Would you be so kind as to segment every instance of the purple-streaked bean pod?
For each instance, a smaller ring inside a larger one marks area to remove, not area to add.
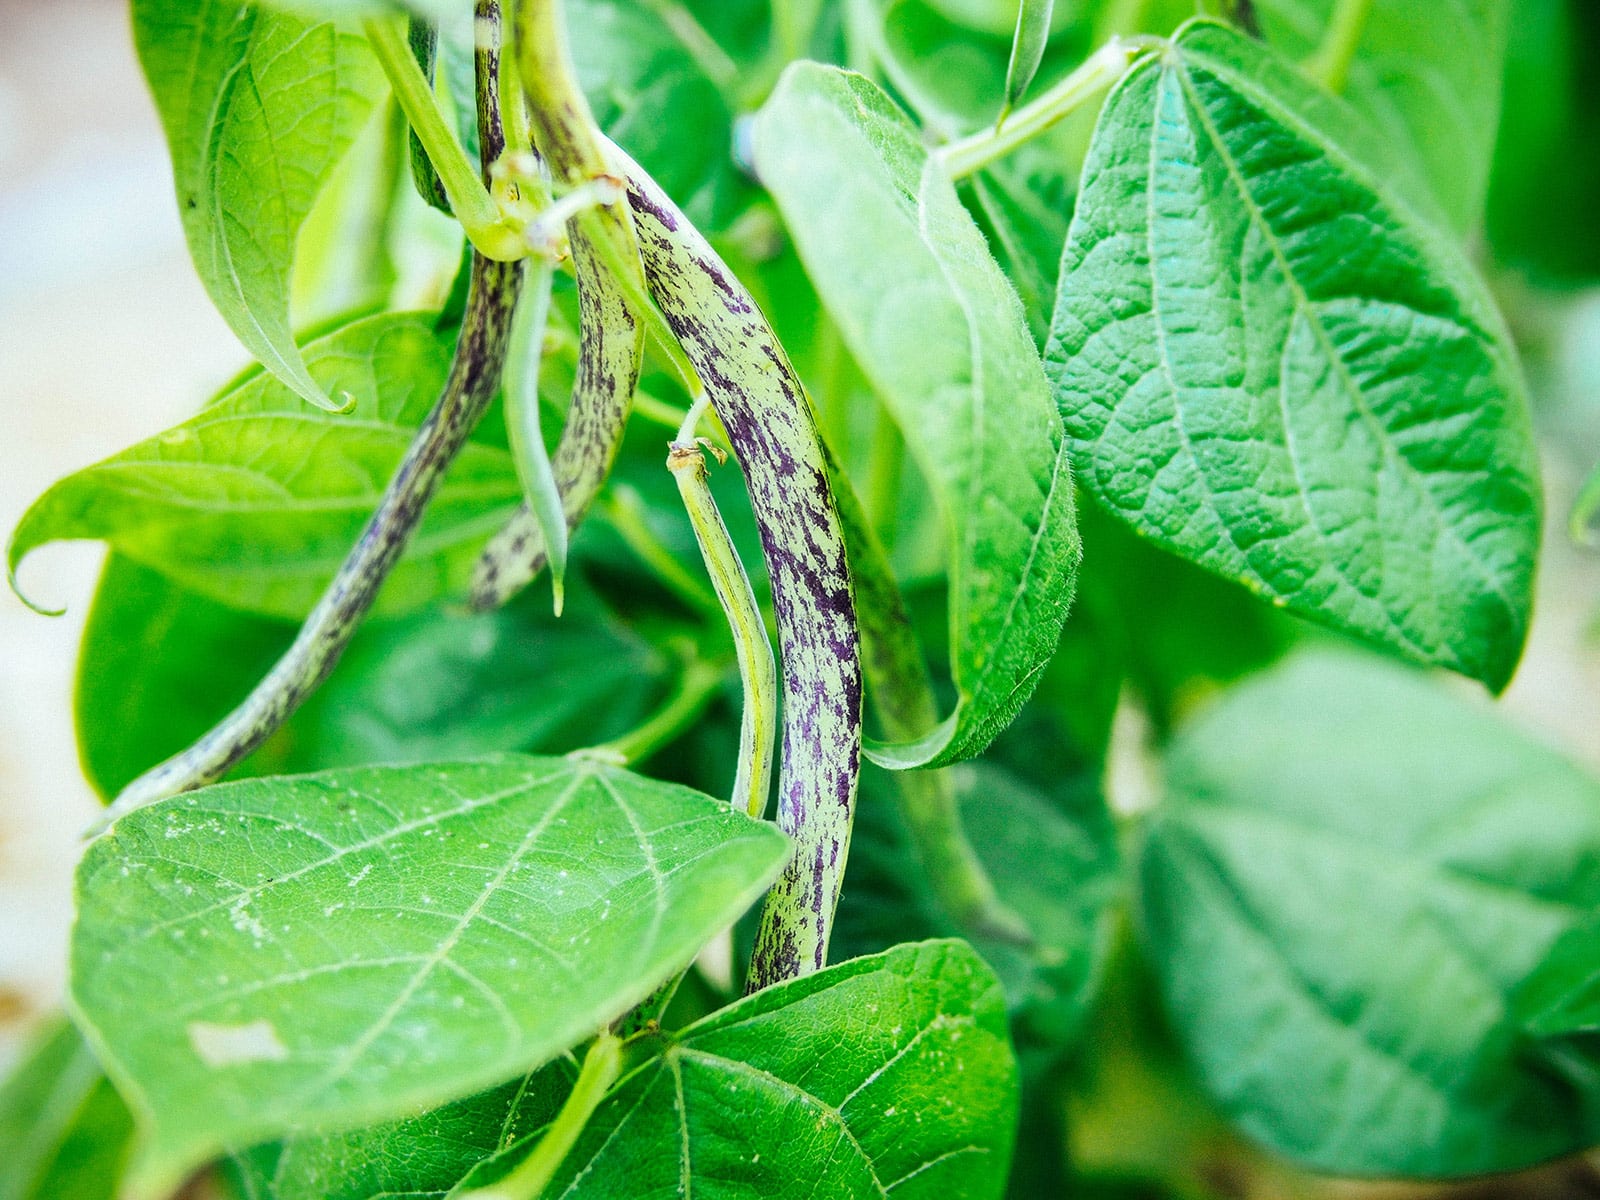
[[[768,569],[781,647],[784,693],[778,823],[797,842],[795,855],[769,894],[762,915],[746,988],[755,990],[823,967],[849,844],[861,744],[861,671],[859,637],[845,542],[820,438],[807,397],[775,334],[749,293],[663,191],[623,151],[611,148],[626,177],[647,281],[661,311],[705,386],[745,475]]]

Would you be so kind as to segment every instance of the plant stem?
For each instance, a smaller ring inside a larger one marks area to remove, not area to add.
[[[688,664],[674,689],[658,709],[644,723],[613,741],[594,748],[588,753],[617,756],[626,764],[645,759],[680,736],[701,715],[722,684],[725,668],[721,665],[695,659]]]
[[[432,89],[394,18],[373,18],[364,23],[365,33],[401,107],[439,176],[454,212],[473,245],[484,257],[500,261],[515,261],[527,253],[520,230],[506,220],[477,170],[472,166],[436,104]]]
[[[830,455],[834,488],[847,539],[861,625],[864,670],[876,712],[887,737],[895,741],[919,738],[938,723],[939,715],[927,666],[888,561],[853,489]],[[1032,940],[1024,921],[1002,901],[965,833],[950,769],[896,771],[895,775],[901,812],[928,879],[942,907],[964,930],[1023,944]]]
[[[1046,130],[1117,82],[1135,59],[1152,45],[1148,38],[1113,38],[1087,59],[1079,67],[1034,100],[1011,113],[1001,128],[984,130],[944,146],[937,153],[952,179],[960,179],[1003,157]]]
[[[539,1142],[525,1160],[497,1183],[463,1193],[458,1200],[538,1200],[620,1073],[622,1061],[621,1039],[607,1030],[601,1033],[589,1048],[571,1092]]]
[[[696,612],[720,615],[720,607],[714,595],[682,566],[675,554],[663,544],[649,525],[644,504],[634,489],[624,484],[617,484],[601,502],[602,510],[626,545],[652,570],[671,592]]]
[[[1305,65],[1306,71],[1329,91],[1340,94],[1346,85],[1348,73],[1366,26],[1373,0],[1337,0],[1320,45]]]
[[[704,454],[694,441],[692,431],[704,406],[699,402],[685,420],[679,439],[672,444],[667,461],[693,526],[707,570],[733,636],[743,690],[740,747],[732,798],[733,805],[758,818],[765,812],[775,752],[779,700],[777,671],[772,648],[752,587],[709,488]]]

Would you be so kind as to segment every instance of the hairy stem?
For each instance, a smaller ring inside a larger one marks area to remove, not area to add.
[[[519,229],[505,219],[479,172],[474,169],[436,104],[431,86],[394,18],[373,18],[364,23],[366,35],[414,132],[426,152],[449,199],[451,207],[473,245],[484,257],[511,262],[527,254]]]
[[[731,803],[757,818],[764,814],[775,751],[778,704],[778,677],[772,647],[750,583],[709,488],[704,454],[693,440],[691,434],[673,443],[666,463],[675,479],[701,549],[705,565],[732,632],[743,689],[740,748]],[[693,411],[684,423],[691,431],[697,415]]]
[[[620,1073],[622,1064],[622,1040],[608,1030],[602,1033],[590,1046],[572,1090],[561,1109],[529,1156],[510,1173],[494,1184],[462,1193],[459,1200],[538,1200]]]
[[[961,179],[1007,155],[1092,100],[1118,81],[1133,61],[1150,43],[1145,39],[1113,38],[1069,74],[1034,100],[1010,113],[1002,127],[984,130],[942,147],[937,154],[952,179]]]

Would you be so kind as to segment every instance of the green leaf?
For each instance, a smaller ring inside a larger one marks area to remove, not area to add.
[[[1315,1169],[1341,1174],[1464,1175],[1509,1170],[1582,1149],[1600,1139],[1600,1124],[1580,1113],[1567,1082],[1526,1052],[1510,997],[1559,937],[1600,906],[1600,784],[1474,703],[1411,670],[1352,652],[1308,653],[1236,690],[1177,740],[1167,760],[1168,799],[1150,821],[1139,865],[1143,929],[1170,1015],[1209,1092],[1247,1135]]]
[[[113,1200],[132,1133],[132,1119],[75,1027],[59,1020],[45,1030],[0,1090],[0,1200]]]
[[[1325,131],[1351,136],[1361,119],[1310,88],[1260,45],[1207,22],[1188,25],[1168,50],[1137,65],[1114,90],[1100,117],[1064,259],[1048,359],[1083,487],[1140,534],[1295,611],[1500,688],[1510,679],[1526,635],[1541,515],[1534,452],[1514,354],[1492,302],[1460,254]]]
[[[604,742],[632,728],[667,684],[671,661],[607,614],[598,598],[575,588],[573,610],[558,623],[529,596],[496,613],[471,614],[435,609],[362,626],[330,678],[280,732],[240,768],[253,775],[317,770],[338,766],[425,761],[510,750],[553,753]],[[295,632],[291,623],[238,612],[204,598],[127,559],[112,555],[101,577],[80,651],[75,707],[80,753],[85,772],[101,795],[109,798],[145,770],[191,744],[234,707],[277,660]]]
[[[999,767],[983,762],[953,767],[963,826],[1002,902],[1024,921],[1033,940],[1026,945],[1006,936],[971,935],[975,946],[1001,979],[1020,1046],[1058,1051],[1071,1045],[1093,1001],[1108,956],[1120,876],[1114,829],[1099,793],[1082,786],[1059,798],[1043,793]],[[958,931],[941,911],[889,792],[894,782],[875,771],[864,776],[863,800],[853,839],[851,865],[840,908],[837,950],[844,955],[879,951],[911,937],[948,936]]]
[[[72,997],[85,1031],[145,1128],[131,1192],[141,1199],[161,1195],[209,1157],[304,1128],[331,1132],[403,1116],[468,1095],[542,1063],[631,1008],[757,898],[789,857],[787,839],[706,796],[590,761],[509,756],[409,768],[379,767],[217,785],[130,813],[91,845],[78,872],[78,916],[72,947]]]
[[[543,1128],[555,1115],[577,1072],[569,1055],[561,1057],[530,1075],[420,1115],[340,1134],[305,1136],[261,1146],[232,1160],[228,1167],[243,1200],[364,1200],[393,1194],[442,1196],[479,1163]]]
[[[668,1038],[660,1056],[626,1079],[601,1106],[546,1192],[572,1199],[655,1195],[702,1196],[710,1200],[787,1200],[818,1195],[850,1200],[893,1195],[899,1200],[954,1196],[982,1200],[1002,1195],[1016,1117],[1016,1077],[998,981],[972,950],[960,942],[924,942],[838,965],[819,973],[756,993]],[[522,1146],[467,1177],[462,1189],[489,1184],[527,1154]]]
[[[1072,185],[1061,173],[1061,156],[1050,147],[1033,143],[970,177],[971,207],[993,253],[1021,300],[1035,346],[1043,346],[1047,340],[1056,294],[1061,253],[1067,237],[1074,200]]]
[[[297,236],[319,193],[384,92],[384,80],[363,39],[331,23],[310,24],[302,18],[234,0],[134,0],[134,38],[144,73],[155,97],[171,151],[180,212],[196,270],[219,311],[247,348],[298,394],[322,408],[337,409],[338,401],[303,363],[290,328],[289,285]]]
[[[889,82],[929,127],[950,138],[994,122],[998,103],[1003,101],[1008,66],[1005,43],[973,33],[947,18],[923,0],[892,0],[883,8],[881,42],[876,57]]]
[[[914,128],[883,94],[866,79],[814,64],[791,66],[756,120],[756,162],[786,219],[811,277],[852,352],[900,426],[918,465],[941,503],[948,526],[951,646],[959,700],[954,714],[920,741],[877,748],[875,760],[899,767],[946,763],[978,753],[1017,713],[1052,652],[1071,598],[1079,555],[1072,492],[1061,429],[1020,304],[935,158],[928,156]]]
[[[1551,1041],[1600,1032],[1600,915],[1592,915],[1566,932],[1519,988],[1513,1001],[1523,1027],[1536,1038]]]
[[[1447,4],[1418,4],[1413,0],[1371,0],[1342,89],[1343,96],[1383,134],[1390,153],[1366,165],[1377,170],[1396,163],[1427,187],[1457,234],[1470,234],[1482,220],[1500,114],[1509,14],[1508,0],[1460,0]],[[1310,56],[1319,47],[1338,0],[1257,0],[1256,9],[1266,39],[1294,57]]]
[[[445,380],[453,335],[435,331],[430,315],[406,314],[364,318],[306,346],[306,363],[321,387],[355,401],[351,412],[333,415],[306,410],[286,384],[261,373],[225,393],[197,417],[55,484],[26,512],[9,545],[11,571],[33,547],[61,538],[103,538],[121,554],[169,575],[191,589],[222,603],[265,615],[299,619],[312,606],[356,539]],[[466,586],[477,550],[513,509],[521,494],[509,453],[470,441],[453,465],[378,601],[378,612],[402,612]]]
[[[1054,4],[1054,0],[1020,0],[1006,72],[1001,121],[1027,90],[1039,68],[1050,36]]]

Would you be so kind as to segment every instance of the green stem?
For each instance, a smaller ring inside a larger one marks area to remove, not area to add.
[[[740,72],[736,63],[705,29],[686,6],[677,0],[643,0],[643,5],[655,14],[668,29],[705,76],[727,96],[732,96],[737,88]]]
[[[1339,94],[1344,89],[1350,67],[1365,29],[1373,0],[1338,0],[1320,45],[1305,65],[1306,71],[1329,91]]]
[[[528,253],[519,230],[505,218],[445,120],[434,99],[433,90],[395,20],[374,18],[364,23],[365,33],[400,105],[441,180],[453,210],[474,247],[487,258],[499,261],[516,261]]]
[[[695,659],[687,665],[676,686],[658,710],[639,726],[611,742],[593,748],[589,753],[620,758],[624,764],[641,761],[677,739],[703,712],[722,685],[724,666]]]
[[[1137,57],[1151,47],[1151,39],[1115,37],[1084,61],[1079,67],[1034,100],[1011,113],[1002,128],[984,130],[944,146],[937,153],[951,178],[961,179],[1016,150],[1115,84]]]
[[[732,804],[758,819],[765,812],[774,758],[779,700],[777,669],[770,640],[752,588],[709,487],[704,454],[692,437],[705,403],[704,396],[686,418],[678,440],[672,444],[667,461],[697,537],[704,561],[733,637],[743,690],[740,746],[732,797]]]
[[[457,1200],[538,1200],[621,1072],[622,1040],[608,1030],[600,1034],[588,1050],[572,1090],[561,1109],[529,1156],[507,1175],[494,1184],[463,1193]]]
[[[720,607],[714,595],[684,568],[673,553],[661,541],[649,525],[644,504],[635,490],[624,484],[617,484],[601,502],[603,512],[626,544],[678,598],[696,612],[720,615]]]

